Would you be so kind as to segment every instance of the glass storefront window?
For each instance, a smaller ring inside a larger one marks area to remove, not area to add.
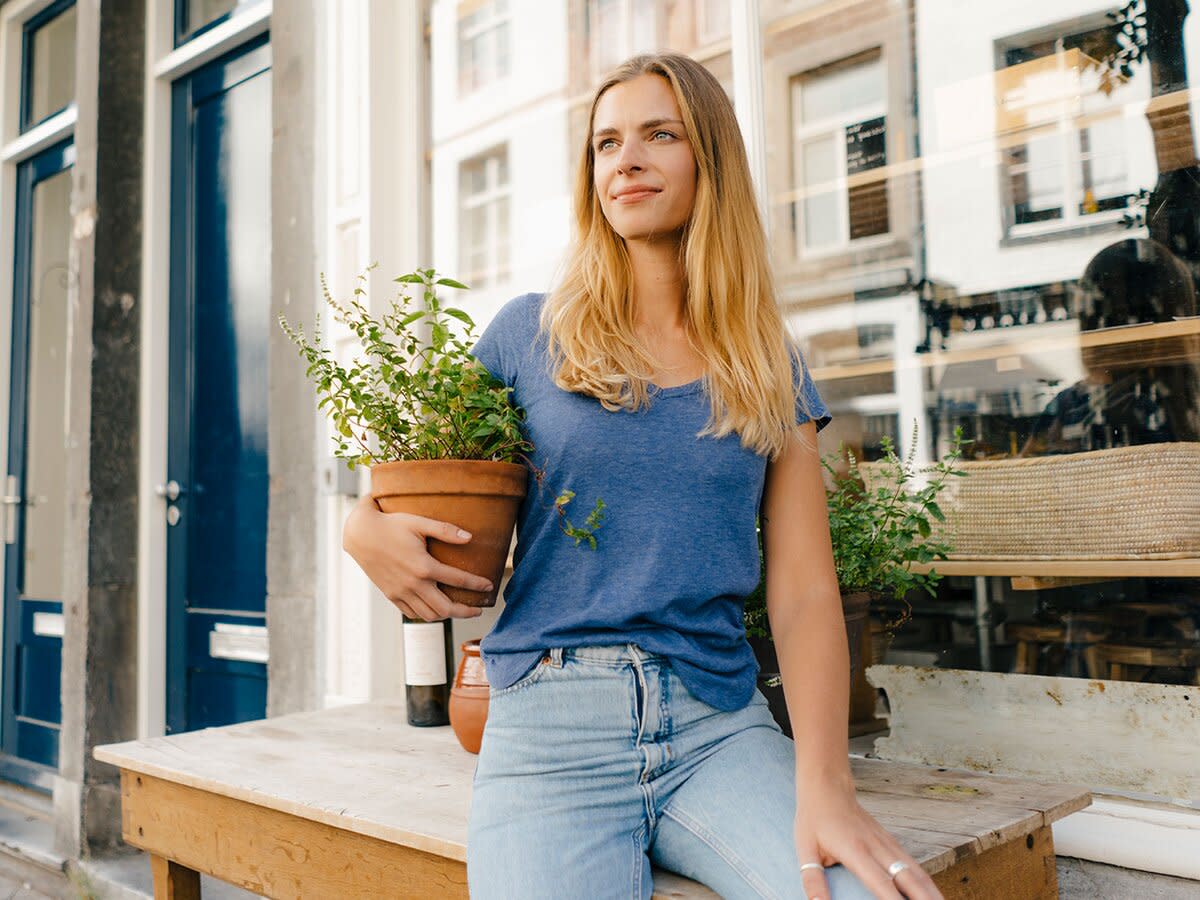
[[[1138,548],[1134,539],[1200,519],[1179,472],[1164,461],[1173,448],[1200,448],[1200,182],[1190,88],[1200,74],[1200,22],[1180,4],[1113,5],[1083,0],[1059,14],[1042,0],[987,5],[948,0],[869,0],[849,6],[804,0],[763,0],[759,7],[769,234],[779,304],[835,417],[819,438],[825,453],[844,442],[861,461],[879,460],[884,436],[906,449],[916,426],[918,462],[943,456],[957,427],[969,441],[965,465],[1038,460],[1044,491],[1066,483],[1068,463],[1084,472],[1069,498],[1073,514],[1057,531],[1033,521],[1038,492],[1027,493],[1027,506],[969,508],[977,533],[1020,530],[1033,544],[1019,550],[1001,535],[943,565],[939,593],[888,600],[885,612],[908,611],[883,662],[1182,683],[1200,677],[1200,547],[1185,534],[1172,550]],[[500,158],[491,132],[477,146],[434,148],[454,158],[460,267],[483,284],[505,287],[485,273],[505,270],[510,225],[552,208],[568,224],[572,181],[593,88],[612,67],[640,50],[672,49],[698,58],[733,94],[733,33],[729,0],[563,0],[567,50],[564,109],[550,107],[562,93],[531,86]],[[1089,475],[1130,450],[1140,490],[1116,497],[1118,479]],[[557,233],[526,255],[555,260],[563,245]],[[518,53],[525,12],[513,4],[512,53]],[[1087,533],[1091,543],[1062,552],[1063,538]],[[1134,493],[1160,504],[1150,511],[1133,510]],[[546,185],[547,171],[563,172],[561,186]]]
[[[26,25],[24,37],[25,66],[21,123],[21,131],[26,130],[65,108],[73,101],[75,94],[75,57],[76,10],[73,3],[57,2]]]

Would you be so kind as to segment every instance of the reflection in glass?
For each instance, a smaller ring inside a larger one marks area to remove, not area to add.
[[[239,4],[239,0],[187,0],[185,7],[185,33],[195,32],[219,18],[233,11]]]
[[[68,307],[67,302],[71,172],[69,168],[38,183],[33,189],[28,362],[27,417],[24,496],[24,597],[56,600],[62,598],[62,538],[66,524],[66,500],[63,475],[66,465],[65,431]]]
[[[75,56],[76,8],[72,5],[31,34],[28,46],[27,109],[24,126],[29,128],[70,104],[75,97]]]

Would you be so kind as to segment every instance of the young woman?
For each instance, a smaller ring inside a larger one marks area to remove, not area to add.
[[[726,898],[940,898],[925,872],[857,802],[847,754],[849,656],[833,562],[815,433],[831,419],[779,315],[764,235],[735,114],[721,86],[704,67],[680,54],[636,56],[618,68],[596,91],[574,192],[577,238],[556,290],[509,300],[481,335],[472,353],[513,391],[546,483],[533,485],[519,511],[517,547],[502,614],[481,645],[491,687],[489,713],[473,784],[466,865],[472,898],[649,898],[652,863],[703,882]],[[435,562],[425,551],[426,536],[463,541],[452,523],[380,513],[366,497],[345,524],[344,546],[388,597],[407,614],[433,620],[480,613],[449,601],[435,582],[486,590],[486,580]],[[767,604],[796,741],[783,736],[756,684],[757,667],[742,625],[742,603],[759,579],[756,521],[761,509],[768,587]],[[551,498],[569,487],[584,512],[600,497],[607,507],[594,550],[562,533]]]

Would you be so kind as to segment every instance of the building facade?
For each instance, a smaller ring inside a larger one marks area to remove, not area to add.
[[[975,461],[1197,442],[1195,277],[1200,270],[1200,231],[1187,185],[1197,166],[1188,74],[1200,78],[1200,22],[1184,0],[979,4],[934,0],[312,0],[276,5],[269,0],[10,0],[0,5],[0,347],[0,451],[6,461],[0,793],[47,825],[47,852],[68,865],[120,850],[118,773],[90,758],[95,745],[404,694],[401,617],[340,548],[340,526],[367,481],[341,467],[299,359],[275,319],[310,324],[321,306],[320,276],[344,296],[363,274],[369,302],[387,301],[393,276],[429,265],[472,286],[458,301],[481,329],[512,295],[552,289],[572,232],[571,189],[593,89],[614,65],[636,52],[673,48],[705,63],[736,101],[761,196],[781,305],[834,416],[821,450],[847,445],[862,459],[878,459],[885,436],[926,462],[945,453],[955,425],[967,431]],[[1200,551],[1167,558],[1109,558],[1102,543],[1085,559],[956,559],[933,598],[909,598],[912,614],[872,671],[892,710],[891,729],[856,739],[856,752],[1060,779],[1092,787],[1097,804],[1054,825],[1059,855],[1094,862],[1098,879],[1172,895],[1200,879],[1200,788],[1177,757],[1195,731]],[[504,600],[475,620],[452,622],[456,644],[488,633]],[[957,687],[915,685],[914,665],[955,674]],[[1152,710],[1172,723],[1169,735],[1141,727]],[[332,326],[329,345],[348,357],[351,335]],[[1121,662],[1120,649],[1137,646],[1146,664]],[[1098,723],[1079,749],[1080,717]]]

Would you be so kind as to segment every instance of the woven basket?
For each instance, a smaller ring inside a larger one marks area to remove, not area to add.
[[[1167,559],[1200,557],[1200,442],[1171,442],[1040,457],[959,462],[967,477],[951,477],[937,501],[947,520],[945,524],[934,522],[934,536],[955,546],[950,559],[1033,560],[1076,559]],[[868,487],[876,486],[886,463],[874,462],[858,464]]]

